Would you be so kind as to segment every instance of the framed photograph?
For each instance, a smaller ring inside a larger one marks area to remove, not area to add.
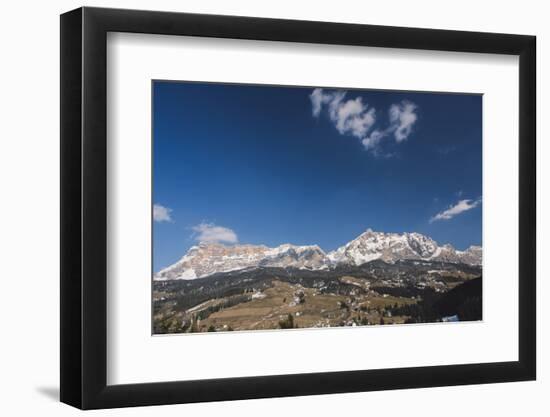
[[[83,409],[166,404],[532,380],[536,378],[536,254],[535,37],[529,36],[240,17],[94,8],[83,8],[61,15],[61,401]]]

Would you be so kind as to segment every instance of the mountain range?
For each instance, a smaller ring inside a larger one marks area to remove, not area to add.
[[[429,237],[419,233],[392,233],[376,232],[369,229],[358,237],[332,252],[326,253],[317,245],[298,246],[290,244],[285,244],[272,248],[262,245],[225,245],[218,243],[204,243],[191,247],[180,260],[156,273],[153,278],[157,281],[170,280],[189,280],[206,277],[213,274],[264,267],[294,268],[314,271],[331,269],[341,265],[351,265],[358,266],[376,260],[392,264],[400,260],[421,260],[482,266],[482,248],[478,246],[471,246],[465,251],[456,250],[451,244],[440,245]]]

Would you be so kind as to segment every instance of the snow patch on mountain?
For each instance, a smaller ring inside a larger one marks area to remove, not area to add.
[[[360,265],[373,260],[379,259],[389,263],[393,263],[399,260],[414,260],[437,261],[456,263],[464,263],[474,265],[481,265],[481,247],[472,247],[463,252],[458,251],[450,244],[440,246],[430,237],[417,233],[391,233],[375,232],[369,229],[355,239],[338,249],[328,254],[329,259],[334,263],[345,263],[355,265]]]
[[[275,267],[314,270],[325,270],[341,264],[361,265],[379,259],[388,263],[393,263],[399,260],[412,260],[435,261],[481,265],[482,259],[482,247],[472,246],[464,251],[459,251],[449,244],[440,246],[430,237],[417,233],[390,233],[376,232],[369,229],[355,239],[343,246],[327,254],[317,245],[296,246],[288,243],[272,248],[262,245],[225,245],[217,243],[202,243],[193,247],[176,263],[154,274],[154,280],[196,279],[217,273],[235,271],[259,267]]]

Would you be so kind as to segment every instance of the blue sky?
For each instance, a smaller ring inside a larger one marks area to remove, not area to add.
[[[429,235],[441,244],[450,243],[459,249],[482,244],[482,97],[478,95],[244,85],[155,81],[153,85],[153,267],[155,271],[176,261],[193,245],[200,241],[278,245],[283,243],[317,244],[328,252],[350,241],[368,228],[386,232],[419,232]]]

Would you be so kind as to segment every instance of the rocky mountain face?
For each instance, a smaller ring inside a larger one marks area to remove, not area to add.
[[[202,243],[197,246],[192,246],[184,257],[174,264],[160,271],[154,276],[154,280],[193,279],[203,277],[216,273],[233,271],[256,267],[280,267],[285,268],[290,267],[316,270],[328,267],[327,256],[318,246],[297,246],[286,244],[273,248],[262,245],[236,245],[228,246],[216,243],[208,244]]]
[[[389,233],[375,232],[369,229],[358,237],[340,248],[328,254],[329,259],[334,263],[344,263],[358,265],[378,259],[388,263],[393,263],[398,260],[427,260],[454,263],[463,263],[471,265],[481,265],[482,259],[482,248],[477,246],[472,246],[465,251],[459,251],[449,244],[440,246],[430,237],[417,233]]]
[[[440,246],[433,239],[418,233],[391,233],[375,232],[369,229],[355,239],[334,251],[327,254],[317,245],[307,246],[298,246],[287,244],[272,248],[262,245],[236,245],[228,246],[216,243],[209,244],[203,243],[193,247],[179,261],[155,274],[154,280],[196,279],[218,273],[262,267],[293,268],[307,270],[326,270],[341,265],[353,265],[358,266],[376,260],[392,263],[401,260],[416,260],[482,265],[482,247],[473,246],[464,251],[459,251],[448,244]]]

